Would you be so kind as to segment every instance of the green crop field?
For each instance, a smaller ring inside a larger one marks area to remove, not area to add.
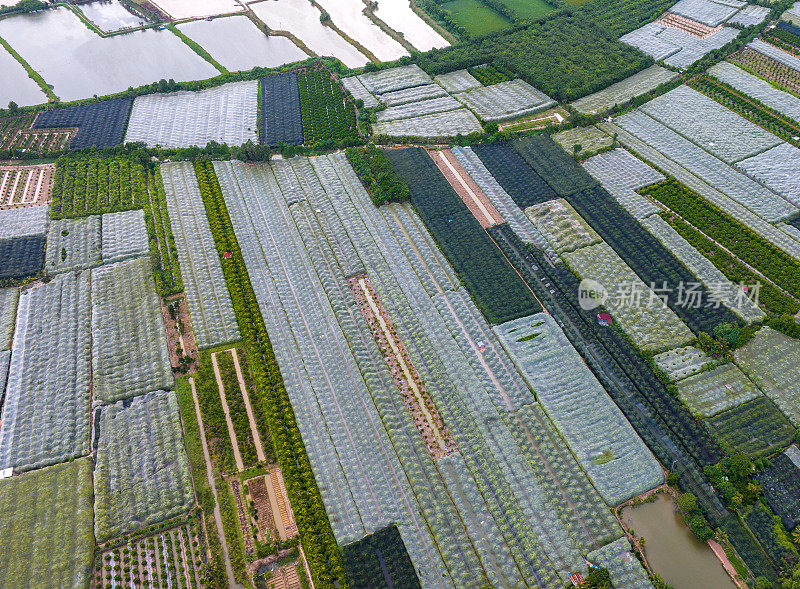
[[[542,0],[502,0],[504,4],[516,14],[519,18],[528,19],[538,18],[547,14],[553,11],[554,7]],[[569,4],[577,4],[585,0],[571,0]]]
[[[475,0],[454,0],[440,5],[450,16],[456,24],[464,28],[470,36],[480,36],[510,28],[511,23],[502,15]],[[515,0],[525,4],[525,0]]]

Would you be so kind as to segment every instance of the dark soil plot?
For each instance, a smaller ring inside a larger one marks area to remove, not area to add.
[[[763,396],[720,413],[706,420],[708,428],[713,437],[726,453],[731,454],[742,452],[753,459],[783,449],[791,443],[795,428],[770,399]]]
[[[793,556],[793,552],[779,543],[776,528],[777,523],[766,507],[762,503],[757,502],[750,513],[745,517],[745,521],[752,532],[767,554],[770,559],[776,567],[781,567],[785,560],[791,560]]]
[[[43,268],[46,248],[46,237],[42,235],[34,235],[0,240],[0,279],[9,278],[16,279],[34,275]]]
[[[774,512],[779,516],[785,528],[791,530],[800,524],[800,470],[785,453],[780,453],[773,458],[769,466],[760,473],[757,478],[762,487],[763,497]]]
[[[70,149],[82,149],[88,147],[109,148],[123,143],[125,130],[133,103],[133,98],[118,98],[106,101],[88,103],[63,109],[42,112],[36,118],[33,127],[38,129],[49,128],[70,128],[77,127],[79,131],[70,142]]]
[[[540,177],[562,196],[621,257],[647,285],[666,286],[667,304],[693,332],[710,332],[720,323],[737,323],[737,317],[724,306],[705,306],[709,299],[704,291],[700,307],[684,304],[678,297],[678,289],[698,282],[697,278],[582,168],[553,141],[546,136],[531,136],[514,142],[513,146]]]
[[[345,569],[351,586],[355,589],[375,589],[392,587],[401,587],[405,589],[412,589],[422,587],[396,525],[390,525],[356,542],[343,547],[342,552]]]
[[[521,209],[558,198],[557,194],[529,167],[518,153],[512,149],[508,143],[475,144],[472,148],[495,179]]]
[[[296,73],[290,72],[261,79],[261,99],[263,126],[262,131],[262,142],[268,146],[275,147],[282,143],[289,145],[298,145],[303,143],[304,136],[298,77]]]
[[[422,148],[410,149],[387,150],[386,155],[397,173],[407,184],[410,190],[412,203],[439,247],[447,258],[488,322],[495,324],[541,311],[541,307],[500,251],[438,169],[433,161]]]

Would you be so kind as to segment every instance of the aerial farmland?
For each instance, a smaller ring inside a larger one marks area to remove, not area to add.
[[[537,587],[541,589],[793,589],[800,575],[800,14],[794,0],[312,0],[23,0],[0,8],[0,587],[318,589]]]

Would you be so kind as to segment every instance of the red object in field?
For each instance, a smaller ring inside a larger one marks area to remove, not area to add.
[[[232,257],[232,252],[228,251],[227,251],[223,253],[223,258],[228,258]]]
[[[607,313],[598,313],[597,316],[598,323],[603,326],[607,326],[611,325],[613,321],[611,315]]]
[[[579,573],[574,573],[569,576],[570,581],[572,582],[573,586],[577,586],[583,583],[583,578],[581,574]]]

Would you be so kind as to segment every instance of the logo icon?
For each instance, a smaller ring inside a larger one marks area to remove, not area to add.
[[[592,310],[604,304],[608,298],[608,293],[606,288],[599,282],[591,279],[583,279],[579,285],[578,290],[578,300],[580,307],[584,310]]]

